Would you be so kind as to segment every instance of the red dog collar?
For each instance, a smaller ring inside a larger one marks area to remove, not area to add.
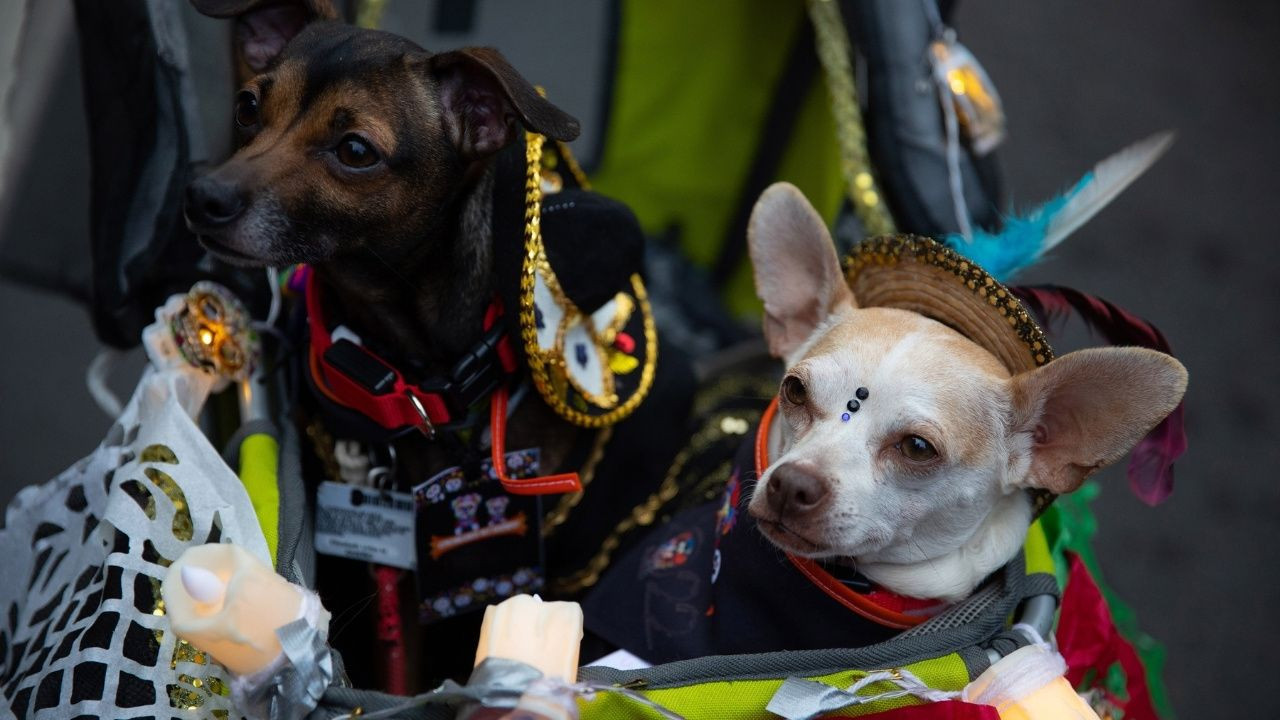
[[[493,469],[508,492],[527,495],[581,491],[581,484],[577,473],[519,479],[510,478],[504,461],[507,396],[506,381],[516,371],[515,355],[509,340],[498,321],[502,316],[502,305],[496,298],[485,313],[483,340],[455,365],[450,377],[417,384],[409,383],[399,370],[363,346],[345,339],[334,341],[327,325],[315,271],[306,268],[305,291],[310,336],[308,364],[316,388],[335,404],[355,411],[387,430],[415,427],[430,439],[438,428],[458,422],[471,405],[489,395]]]
[[[305,295],[310,333],[309,361],[316,386],[333,402],[356,411],[388,431],[415,426],[430,438],[436,429],[458,422],[471,404],[485,397],[515,371],[515,357],[509,341],[496,322],[503,314],[496,298],[485,314],[485,339],[456,365],[450,377],[430,380],[420,384],[409,383],[399,370],[363,346],[348,340],[333,341],[326,321],[320,289],[314,270],[307,270]],[[492,362],[495,353],[501,366]]]
[[[945,606],[937,601],[907,597],[879,588],[865,594],[856,592],[832,575],[814,560],[786,553],[788,559],[802,575],[826,594],[853,612],[880,625],[900,629],[906,629],[920,624]],[[775,397],[762,415],[755,442],[755,467],[758,479],[769,465],[768,450],[769,431],[778,409],[778,399]]]

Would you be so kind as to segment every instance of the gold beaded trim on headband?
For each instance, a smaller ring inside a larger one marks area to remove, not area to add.
[[[1053,352],[1042,330],[1016,297],[982,268],[953,250],[929,238],[909,235],[900,235],[872,239],[858,244],[844,258],[843,263],[846,279],[852,284],[856,277],[868,266],[892,266],[903,260],[912,260],[945,270],[953,275],[965,287],[1003,317],[1016,337],[1027,347],[1030,358],[1036,366],[1042,366],[1054,358]]]

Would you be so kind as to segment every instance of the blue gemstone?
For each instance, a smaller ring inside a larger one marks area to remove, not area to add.
[[[851,417],[850,413],[845,412],[847,413],[842,413],[841,418],[842,421],[847,422],[851,419]]]

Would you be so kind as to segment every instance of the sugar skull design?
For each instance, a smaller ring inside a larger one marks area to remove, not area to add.
[[[458,535],[479,530],[480,526],[476,517],[483,497],[476,493],[468,493],[456,497],[450,504],[456,520],[453,534]]]
[[[485,505],[488,515],[488,520],[487,524],[491,526],[499,524],[506,520],[506,511],[511,499],[505,495],[499,495],[486,500]]]

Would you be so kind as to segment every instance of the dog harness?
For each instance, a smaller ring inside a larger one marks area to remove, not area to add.
[[[346,338],[334,339],[327,325],[316,272],[306,269],[306,303],[310,336],[308,366],[314,386],[327,400],[355,411],[388,432],[418,428],[429,439],[434,438],[437,429],[459,424],[466,417],[467,409],[487,396],[490,400],[491,453],[493,465],[505,489],[512,494],[531,495],[580,491],[582,487],[576,472],[520,479],[510,477],[505,464],[505,434],[508,397],[507,382],[517,369],[514,352],[500,322],[502,315],[502,303],[495,298],[485,313],[483,338],[456,363],[448,376],[431,378],[421,383],[411,383],[399,370],[366,347]]]
[[[356,341],[331,335],[315,272],[308,272],[305,284],[310,342],[308,373],[322,403],[359,415],[382,441],[417,428],[430,440],[438,430],[462,425],[474,405],[489,398],[493,462],[509,491],[519,494],[565,493],[582,489],[576,473],[517,480],[510,478],[501,460],[504,447],[508,389],[514,376],[526,373],[538,395],[560,417],[579,428],[604,429],[629,416],[644,400],[653,382],[657,355],[657,336],[643,281],[635,269],[642,265],[643,235],[625,207],[579,188],[569,188],[554,167],[575,167],[563,146],[544,154],[544,137],[528,132],[523,145],[502,154],[497,161],[493,217],[497,293],[484,316],[482,338],[444,376],[413,383],[393,365]]]

